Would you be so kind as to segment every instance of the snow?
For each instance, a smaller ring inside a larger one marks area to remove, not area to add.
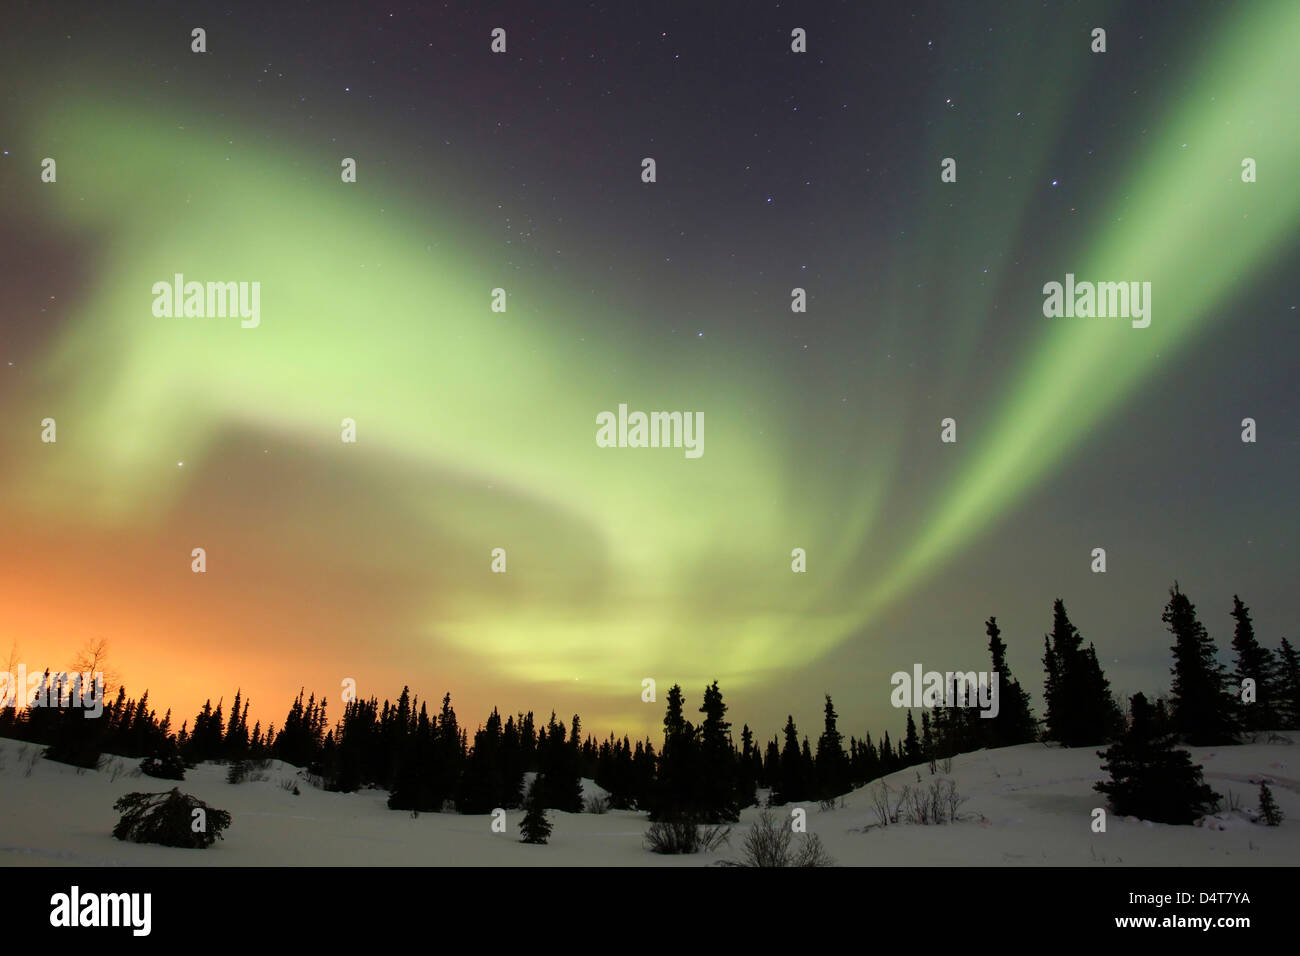
[[[508,833],[492,833],[490,815],[418,814],[386,809],[386,792],[329,793],[313,787],[300,770],[273,760],[263,780],[226,784],[226,766],[208,763],[190,770],[182,782],[156,780],[137,773],[138,760],[106,757],[99,771],[84,771],[38,758],[38,746],[0,738],[0,865],[484,865],[488,866],[571,865],[701,866],[738,858],[746,827],[761,811],[747,808],[725,846],[713,854],[661,856],[644,849],[645,814],[629,811],[571,814],[548,810],[554,832],[545,847],[519,843],[520,810],[507,811]],[[1108,815],[1106,833],[1092,833],[1092,810],[1105,802],[1091,785],[1103,777],[1094,748],[1067,750],[1038,743],[954,757],[950,774],[965,800],[956,825],[878,825],[870,794],[876,784],[852,792],[827,812],[805,803],[808,832],[816,833],[838,865],[1046,865],[1061,866],[1294,865],[1300,862],[1300,747],[1300,733],[1278,735],[1290,741],[1189,749],[1217,793],[1234,792],[1241,810],[1224,810],[1196,826],[1176,827]],[[200,851],[124,843],[111,837],[115,799],[131,791],[163,791],[174,786],[232,814],[232,825],[212,848]],[[1276,829],[1252,823],[1260,778],[1266,779],[1286,819]],[[934,780],[925,765],[886,777],[891,792]],[[585,795],[603,792],[587,779]],[[791,806],[771,811],[788,820]]]

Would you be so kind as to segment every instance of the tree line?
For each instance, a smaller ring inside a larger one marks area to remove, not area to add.
[[[404,688],[395,702],[373,698],[349,700],[331,725],[325,699],[299,692],[279,727],[248,726],[249,703],[238,690],[229,711],[208,701],[175,731],[170,709],[159,719],[146,694],[130,699],[123,686],[98,719],[75,707],[6,707],[0,711],[0,734],[46,745],[46,758],[93,768],[104,752],[142,760],[141,769],[154,776],[182,779],[185,768],[203,761],[244,762],[275,758],[309,771],[324,789],[347,792],[369,787],[387,790],[392,810],[481,813],[524,806],[524,775],[535,773],[534,799],[538,807],[577,812],[584,810],[581,778],[591,778],[608,793],[608,808],[645,810],[653,820],[733,821],[765,791],[770,805],[834,798],[898,770],[975,750],[1043,740],[1074,748],[1122,741],[1136,719],[1146,734],[1196,745],[1230,744],[1259,731],[1300,728],[1300,660],[1286,638],[1275,652],[1258,643],[1248,608],[1234,595],[1233,670],[1229,672],[1189,599],[1175,583],[1161,617],[1173,638],[1170,693],[1149,707],[1145,697],[1130,710],[1115,699],[1093,644],[1085,644],[1060,599],[1054,602],[1052,629],[1044,638],[1044,716],[1040,721],[1007,662],[1007,649],[995,617],[984,622],[991,667],[1000,677],[1000,708],[993,718],[980,717],[980,709],[955,705],[920,708],[920,726],[908,708],[901,739],[843,736],[831,695],[825,695],[822,729],[814,745],[789,715],[781,731],[762,744],[746,724],[736,741],[718,682],[705,686],[699,708],[692,714],[679,684],[667,691],[661,747],[648,739],[584,736],[577,713],[567,725],[552,713],[544,725],[531,712],[502,716],[496,708],[472,734],[460,723],[448,693],[435,708]],[[63,676],[46,673],[38,692],[57,702]]]

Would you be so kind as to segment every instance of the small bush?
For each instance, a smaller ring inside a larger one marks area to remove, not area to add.
[[[909,788],[905,787],[896,800],[892,799],[886,782],[882,778],[877,786],[870,794],[872,808],[877,817],[878,825],[885,826],[898,823],[903,806],[908,798]]]
[[[43,755],[45,759],[69,765],[82,770],[95,770],[99,767],[102,757],[97,744],[92,740],[86,739],[85,735],[78,736],[69,732],[62,735],[60,739],[46,748]]]
[[[833,861],[826,852],[817,834],[802,834],[797,846],[792,846],[796,836],[789,825],[778,825],[771,812],[763,811],[747,832],[742,849],[741,861],[725,861],[726,865],[741,867],[825,867],[833,865]]]
[[[230,825],[232,816],[226,811],[209,807],[199,799],[174,788],[166,793],[129,793],[115,802],[114,808],[123,814],[113,831],[113,836],[120,840],[185,848],[206,848],[221,837],[221,831]],[[194,827],[196,819],[203,820],[203,826],[196,833]],[[202,817],[195,817],[195,810],[202,810]]]
[[[645,843],[652,852],[669,855],[708,852],[717,848],[729,838],[730,828],[717,825],[708,826],[699,824],[693,819],[685,817],[653,823],[645,835]]]
[[[162,755],[156,754],[144,759],[139,766],[140,772],[153,778],[175,780],[183,780],[185,773],[185,765],[182,759],[177,754],[167,753]]]
[[[929,787],[923,790],[919,787],[913,790],[904,787],[904,796],[902,816],[904,822],[921,825],[940,825],[957,821],[957,810],[966,799],[959,795],[955,782],[950,779],[938,779],[930,782]]]
[[[609,808],[609,801],[604,797],[597,794],[586,799],[584,807],[586,813],[605,814]]]
[[[968,799],[960,796],[955,782],[950,779],[942,778],[930,781],[928,787],[913,787],[905,785],[896,797],[892,796],[884,779],[869,795],[879,826],[902,823],[921,825],[938,825],[956,822],[958,818],[958,809]]]
[[[242,760],[234,760],[229,765],[226,777],[227,784],[238,784],[242,783],[247,779],[249,772],[248,764]]]

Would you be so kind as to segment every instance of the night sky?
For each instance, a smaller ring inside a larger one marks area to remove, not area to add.
[[[694,707],[706,681],[720,680],[733,719],[770,738],[789,712],[815,738],[824,692],[834,695],[844,734],[902,729],[888,698],[892,671],[987,669],[984,619],[994,614],[1041,716],[1042,640],[1059,596],[1120,694],[1167,690],[1170,640],[1159,615],[1176,578],[1226,653],[1233,593],[1251,607],[1263,643],[1296,637],[1300,195],[1295,2],[1195,3],[639,3],[259,4],[5,5],[0,28],[0,646],[30,668],[67,666],[87,639],[108,638],[113,669],[178,725],[204,701],[242,688],[257,718],[279,722],[300,685],[332,698],[350,676],[363,697],[447,692],[471,727],[491,710],[581,713],[585,730],[657,734],[666,687],[680,681]],[[705,453],[596,446],[596,415],[628,409],[703,412]],[[152,285],[181,272],[187,280],[260,282],[260,325],[233,318],[156,317]],[[1152,283],[1151,320],[1043,316],[1043,285],[1078,280]],[[660,702],[641,702],[645,677],[659,681]],[[206,29],[207,53],[191,53],[192,28]],[[506,549],[507,573],[491,572],[491,549]],[[940,442],[942,419],[956,419],[957,442]],[[791,52],[792,29],[806,29],[807,53]],[[791,572],[792,549],[806,549],[807,573]],[[57,160],[57,182],[41,182],[43,158]],[[956,159],[957,182],[940,181],[943,158]],[[356,159],[357,182],[341,182],[342,159]],[[57,420],[57,442],[41,441],[43,418]],[[1106,29],[1106,53],[1091,52],[1093,28]],[[493,28],[506,30],[506,53],[490,51]],[[207,549],[206,573],[190,570],[195,547]],[[807,312],[792,312],[792,289],[806,289]],[[1258,441],[1241,441],[1244,417],[1257,421]],[[341,441],[342,419],[356,420],[356,443]]]

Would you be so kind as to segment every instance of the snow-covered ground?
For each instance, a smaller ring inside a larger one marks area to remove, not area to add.
[[[178,783],[141,776],[135,760],[106,757],[101,771],[84,771],[38,758],[40,747],[0,738],[0,864],[7,865],[707,865],[739,857],[745,831],[759,811],[748,808],[726,844],[714,853],[663,857],[645,850],[642,837],[649,824],[642,813],[571,814],[548,811],[554,829],[548,846],[522,845],[517,830],[523,811],[508,812],[508,833],[492,833],[491,817],[388,811],[385,792],[331,793],[314,789],[294,767],[272,761],[265,780],[228,785],[225,766],[204,763]],[[1104,804],[1091,785],[1103,776],[1094,749],[1066,750],[1035,744],[959,756],[952,761],[951,775],[965,800],[956,825],[878,825],[870,796],[875,784],[847,795],[833,811],[806,804],[808,830],[818,835],[838,865],[1300,865],[1300,745],[1300,734],[1289,733],[1292,745],[1278,743],[1191,749],[1193,759],[1204,767],[1206,781],[1220,794],[1234,793],[1243,809],[1256,808],[1259,778],[1266,778],[1286,818],[1279,828],[1265,827],[1226,809],[1200,826],[1174,827],[1109,816],[1107,833],[1092,833],[1092,809]],[[174,786],[232,814],[233,822],[221,841],[202,851],[123,843],[110,835],[118,816],[111,805],[130,791],[164,791]],[[892,791],[932,779],[926,766],[895,773],[886,780]],[[789,806],[772,811],[789,818]],[[587,794],[600,792],[586,780]]]

